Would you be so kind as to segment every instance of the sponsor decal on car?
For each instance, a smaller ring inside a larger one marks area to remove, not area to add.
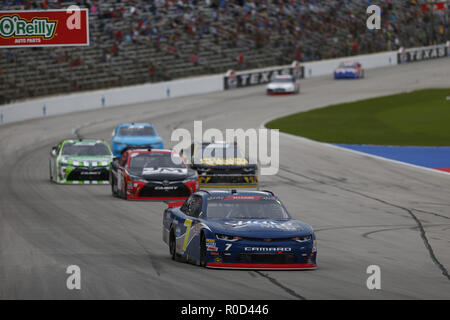
[[[285,247],[245,247],[244,250],[248,252],[273,252],[277,253],[282,252],[291,252],[292,250],[291,248]]]

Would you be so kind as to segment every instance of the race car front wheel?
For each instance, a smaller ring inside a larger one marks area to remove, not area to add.
[[[117,184],[116,186],[114,178],[111,178],[111,191],[113,196],[116,197],[118,196],[117,188]]]
[[[200,249],[200,266],[202,267],[206,267],[206,241],[204,233],[201,234]]]
[[[169,250],[172,260],[176,260],[176,245],[175,234],[173,229],[172,227],[170,231],[169,242]]]
[[[51,163],[49,160],[49,177],[51,182],[53,182],[52,172]]]

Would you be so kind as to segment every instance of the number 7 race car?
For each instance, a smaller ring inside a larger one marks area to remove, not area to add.
[[[164,201],[177,200],[184,200],[199,189],[198,174],[187,166],[179,155],[169,150],[135,149],[130,147],[124,150],[120,158],[115,158],[111,164],[110,177],[110,182],[113,196],[134,200],[160,200]]]
[[[233,189],[231,192],[223,191],[200,191],[193,194],[184,202],[176,202],[169,204],[169,208],[165,210],[163,218],[163,239],[168,245],[172,259],[190,262],[204,267],[215,268],[250,269],[315,269],[317,251],[315,234],[308,224],[291,218],[287,211],[278,198],[270,192],[262,191],[237,192]]]

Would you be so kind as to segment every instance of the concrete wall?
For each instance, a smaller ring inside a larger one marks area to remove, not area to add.
[[[75,93],[67,95],[38,98],[23,102],[0,106],[0,125],[15,122],[42,117],[94,109],[99,109],[105,107],[122,106],[138,103],[142,103],[169,98],[200,94],[224,90],[224,74],[217,75],[196,77],[153,84],[147,84],[87,92]],[[332,77],[333,70],[343,61],[359,61],[365,69],[370,69],[389,66],[397,64],[397,51],[379,53],[304,63],[305,71],[305,78],[328,75]],[[261,70],[269,70],[281,67],[258,69]]]
[[[23,102],[0,106],[0,124],[8,123],[43,117],[95,109],[140,103],[142,103],[176,97],[200,94],[223,90],[223,75],[208,76],[191,78],[153,84],[147,84],[117,88],[76,93],[66,95],[38,98]]]

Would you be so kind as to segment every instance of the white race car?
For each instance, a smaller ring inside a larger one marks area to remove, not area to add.
[[[300,86],[299,79],[291,75],[277,75],[267,86],[267,95],[286,94],[298,94],[300,91]]]

